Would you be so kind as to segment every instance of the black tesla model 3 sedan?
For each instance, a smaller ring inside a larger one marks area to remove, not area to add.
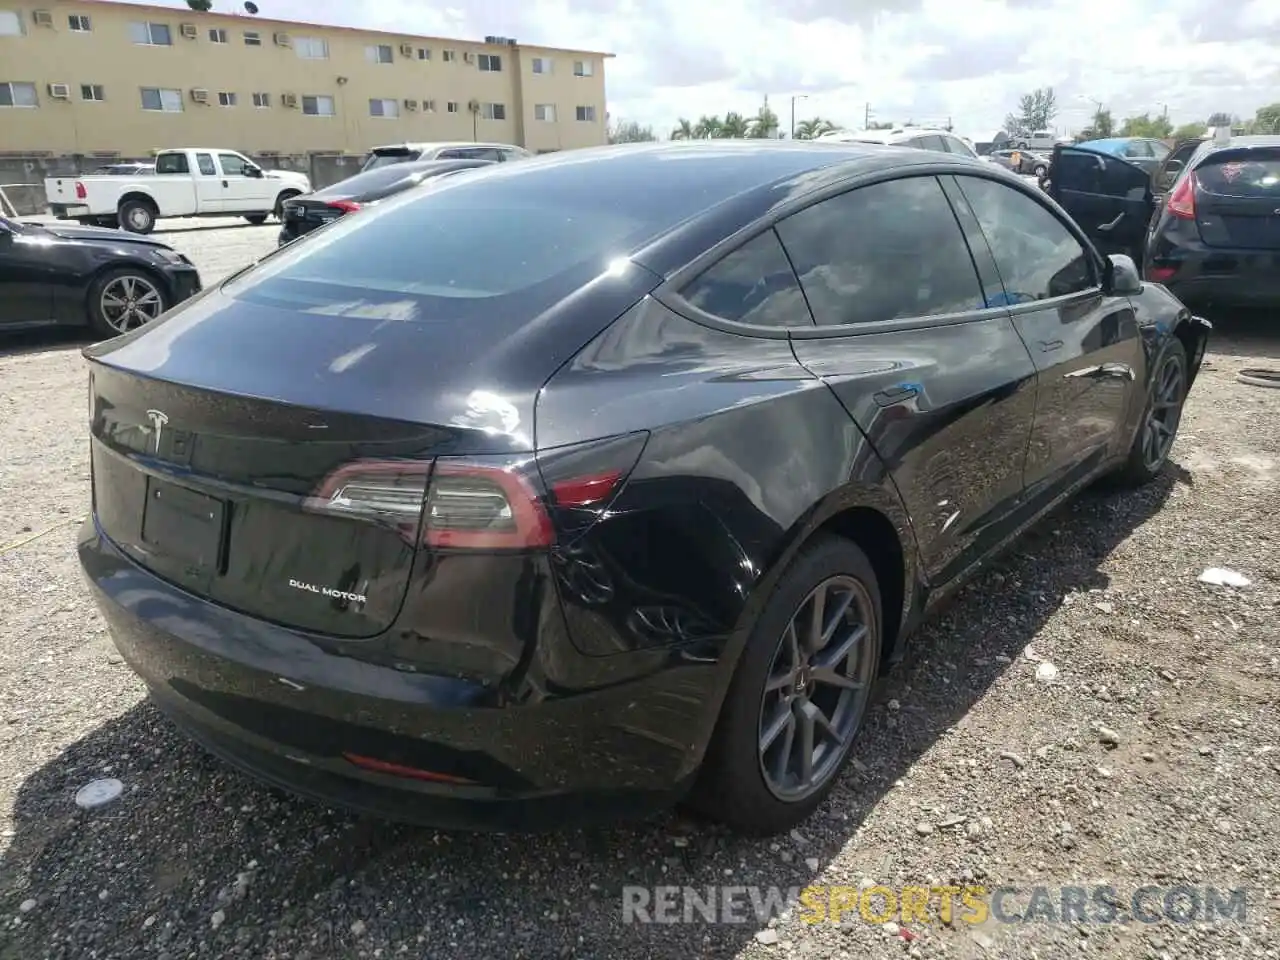
[[[414,190],[280,250],[137,333],[90,349],[93,510],[78,550],[118,648],[168,713],[215,754],[265,780],[323,801],[438,825],[527,828],[645,812],[683,797],[743,831],[777,831],[801,820],[823,800],[855,746],[873,678],[897,658],[917,622],[986,557],[1061,500],[1104,473],[1141,483],[1162,470],[1208,329],[1124,257],[1105,258],[1045,194],[985,162],[885,145],[713,143],[630,145],[559,153]]]

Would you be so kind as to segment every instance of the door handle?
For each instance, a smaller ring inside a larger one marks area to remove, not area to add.
[[[1119,225],[1124,218],[1125,215],[1123,211],[1116,216],[1114,220],[1109,223],[1099,225],[1096,229],[1101,233],[1109,232]]]
[[[228,181],[224,179],[224,180],[221,181],[221,185],[225,188],[229,187]]]
[[[1122,379],[1131,381],[1136,380],[1136,373],[1131,366],[1121,363],[1105,363],[1075,370],[1064,374],[1064,378]]]
[[[904,400],[917,396],[920,391],[917,386],[910,384],[897,384],[875,393],[873,397],[877,404],[884,407],[891,406]]]
[[[1063,341],[1059,340],[1055,340],[1053,341],[1039,341],[1038,345],[1042,352],[1051,352],[1060,349],[1063,345]]]

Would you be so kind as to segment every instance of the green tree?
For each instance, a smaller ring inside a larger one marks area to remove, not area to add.
[[[1212,127],[1232,127],[1234,120],[1230,113],[1222,112],[1215,112],[1208,117],[1207,126]]]
[[[187,4],[192,11],[201,12],[207,12],[211,11],[213,5],[211,0],[187,0]]]
[[[750,121],[747,136],[758,139],[776,138],[779,127],[779,118],[769,105],[767,96],[754,117]]]
[[[1119,131],[1119,136],[1163,139],[1169,137],[1174,129],[1168,118],[1161,115],[1152,119],[1147,112],[1133,117],[1126,118]]]
[[[1024,135],[1040,130],[1050,129],[1058,111],[1055,92],[1051,86],[1033,90],[1020,98],[1017,112],[1009,114],[1005,121],[1006,133]]]
[[[1207,125],[1201,122],[1191,122],[1180,126],[1173,131],[1172,138],[1178,141],[1198,138],[1204,136],[1207,132]]]
[[[1092,135],[1089,139],[1101,139],[1115,136],[1115,125],[1111,110],[1103,108],[1096,111],[1092,119],[1090,130]]]
[[[731,111],[725,115],[720,127],[718,137],[734,139],[744,139],[750,135],[751,124],[749,120],[741,114],[735,111]]]
[[[616,124],[610,124],[607,135],[608,142],[612,144],[634,142],[645,142],[657,140],[652,128],[648,126],[643,126],[636,121],[622,121]]]
[[[1276,102],[1258,109],[1253,122],[1253,132],[1257,134],[1280,134],[1280,102]]]
[[[689,140],[695,138],[695,125],[689,120],[683,117],[678,120],[677,126],[670,132],[670,139],[675,140]]]
[[[811,140],[815,139],[823,134],[837,129],[836,125],[824,118],[814,117],[797,123],[795,134],[795,139],[806,140]]]
[[[694,138],[699,139],[709,139],[721,137],[722,121],[718,116],[710,115],[702,115],[694,126]]]

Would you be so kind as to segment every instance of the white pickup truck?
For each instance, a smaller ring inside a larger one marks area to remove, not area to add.
[[[84,224],[108,223],[139,234],[151,233],[160,217],[243,217],[255,225],[264,222],[270,214],[280,215],[284,201],[312,190],[307,176],[287,170],[264,170],[238,152],[226,149],[187,148],[162,151],[156,155],[154,172],[144,176],[123,176],[115,175],[49,178],[44,182],[49,212],[60,219],[75,219]]]

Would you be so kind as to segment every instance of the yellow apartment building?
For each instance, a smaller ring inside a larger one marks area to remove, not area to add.
[[[225,146],[256,154],[362,154],[375,145],[407,141],[474,140],[518,144],[536,152],[594,146],[606,142],[604,53],[534,46],[499,37],[465,40],[373,31],[97,0],[0,0],[0,155],[54,155],[143,156],[154,150],[193,144]]]

